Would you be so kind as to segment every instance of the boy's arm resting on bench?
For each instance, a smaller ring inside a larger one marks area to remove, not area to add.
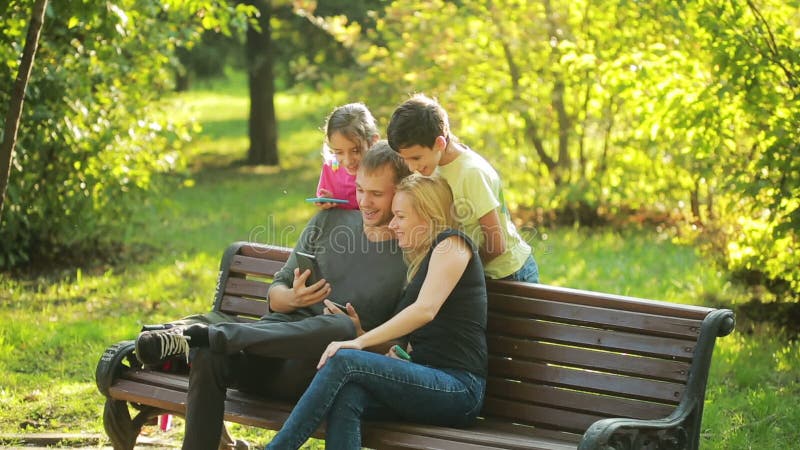
[[[499,216],[496,209],[493,209],[478,219],[484,238],[483,244],[479,249],[481,260],[486,264],[501,255],[506,251],[506,245],[504,236],[502,232]]]

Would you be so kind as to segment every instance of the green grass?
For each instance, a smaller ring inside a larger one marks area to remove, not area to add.
[[[201,87],[171,99],[176,114],[192,114],[205,127],[186,154],[193,169],[191,181],[182,188],[141,205],[124,237],[128,255],[123,265],[87,263],[81,268],[56,269],[36,276],[16,277],[0,273],[0,434],[26,432],[103,432],[101,417],[103,399],[94,386],[94,367],[106,346],[135,336],[141,324],[159,322],[210,309],[220,255],[229,243],[242,239],[290,246],[315,208],[302,201],[314,188],[318,174],[322,119],[336,104],[346,100],[343,94],[290,93],[279,95],[276,105],[280,121],[281,169],[248,168],[235,163],[246,155],[247,94],[241,77],[234,75],[229,81]],[[534,250],[545,283],[683,303],[725,306],[743,295],[727,282],[726,276],[691,248],[674,244],[669,237],[647,229],[523,229]],[[800,407],[791,400],[800,396],[800,343],[787,341],[770,326],[748,326],[719,341],[713,362],[703,423],[703,449],[762,448],[791,448],[800,436],[795,425],[800,422]],[[269,433],[255,428],[232,426],[233,433],[260,445],[267,441]],[[180,439],[181,423],[178,419],[173,438]]]

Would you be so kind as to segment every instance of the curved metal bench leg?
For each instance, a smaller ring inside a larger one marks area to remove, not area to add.
[[[164,412],[160,409],[148,406],[141,407],[141,411],[133,418],[131,417],[128,405],[126,401],[120,400],[107,399],[104,409],[103,420],[105,430],[110,439],[115,450],[133,450],[142,427],[147,421]]]
[[[135,428],[128,409],[127,402],[118,400],[107,399],[104,409],[103,420],[105,430],[110,439],[115,450],[133,450],[137,438],[141,428]]]
[[[250,446],[248,442],[240,439],[235,439],[230,433],[228,429],[227,424],[223,423],[222,434],[220,443],[219,450],[249,450]]]

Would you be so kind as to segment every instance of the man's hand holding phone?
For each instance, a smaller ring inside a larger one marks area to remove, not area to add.
[[[306,287],[306,282],[311,276],[311,271],[306,269],[302,271],[298,268],[294,268],[294,280],[292,288],[294,295],[292,306],[296,308],[303,308],[318,303],[327,297],[331,292],[331,286],[327,283],[325,279],[321,279]]]
[[[347,314],[347,306],[343,304],[333,301],[329,299],[324,299],[323,302],[325,304],[326,308],[329,312],[334,314],[339,313]]]
[[[326,311],[332,314],[345,314],[353,321],[356,331],[356,336],[360,336],[365,333],[361,325],[359,316],[352,304],[348,302],[344,305],[334,302],[329,299],[324,299],[322,303],[326,306]]]

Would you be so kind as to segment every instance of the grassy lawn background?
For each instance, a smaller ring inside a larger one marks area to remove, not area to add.
[[[235,163],[243,158],[247,147],[247,93],[242,77],[236,77],[177,96],[172,101],[175,114],[196,114],[204,129],[187,155],[192,169],[191,181],[184,187],[146,202],[130,222],[122,264],[87,262],[81,267],[55,269],[36,275],[0,275],[0,434],[27,432],[103,432],[101,417],[103,399],[94,386],[94,366],[105,348],[116,341],[133,338],[143,323],[155,323],[210,309],[219,261],[226,246],[233,241],[246,240],[291,246],[315,208],[302,200],[313,192],[318,175],[322,119],[336,105],[348,100],[343,93],[284,93],[277,97],[276,107],[280,120],[281,169],[245,167]],[[649,229],[523,229],[534,249],[544,283],[684,303],[723,307],[745,295],[727,281],[727,277],[689,247],[674,244],[669,237]],[[752,323],[740,318],[735,333],[718,341],[706,399],[702,448],[714,449],[766,449],[793,448],[799,438],[800,408],[794,400],[800,395],[800,346],[769,325]],[[260,445],[265,443],[269,433],[235,425],[234,433]],[[175,437],[180,439],[181,428],[179,420]]]

